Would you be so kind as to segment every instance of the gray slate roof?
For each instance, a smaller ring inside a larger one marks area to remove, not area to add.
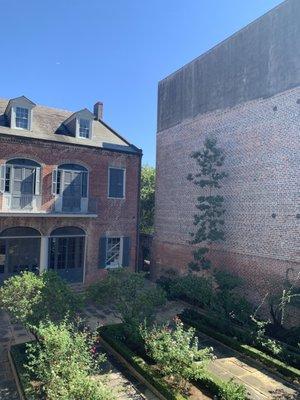
[[[93,147],[97,147],[107,149],[132,153],[141,153],[141,150],[130,143],[102,121],[93,120],[93,134],[91,139],[76,138],[69,132],[64,123],[74,112],[37,105],[33,109],[32,129],[30,131],[10,128],[9,123],[5,114],[5,109],[10,99],[0,99],[0,134],[22,137],[47,140],[69,144],[75,144]]]

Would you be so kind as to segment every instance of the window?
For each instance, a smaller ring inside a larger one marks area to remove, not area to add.
[[[99,247],[99,268],[110,268],[127,267],[130,265],[131,243],[131,237],[122,236],[118,237],[119,236],[109,237],[104,236],[100,238]]]
[[[116,238],[107,238],[106,262],[106,267],[120,267],[122,264],[121,256],[122,252],[121,246],[122,242],[122,238],[118,237],[114,237]]]
[[[113,198],[124,198],[125,196],[125,169],[119,168],[114,168],[110,167],[109,170],[109,190],[108,197]]]
[[[79,124],[79,137],[84,138],[89,138],[90,136],[90,121],[86,119],[81,119],[80,117]]]
[[[26,108],[20,107],[16,107],[16,119],[15,126],[18,128],[25,129],[27,130],[29,126],[29,110]]]

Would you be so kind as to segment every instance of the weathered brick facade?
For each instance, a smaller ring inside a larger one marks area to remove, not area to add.
[[[157,142],[157,171],[156,204],[153,272],[156,276],[170,267],[187,272],[187,265],[191,258],[192,249],[188,242],[193,227],[196,199],[201,190],[186,179],[188,173],[195,172],[196,162],[189,157],[192,152],[201,148],[204,140],[208,135],[217,138],[219,146],[224,149],[226,160],[224,166],[229,176],[223,180],[220,192],[225,198],[225,242],[212,247],[210,253],[216,267],[227,269],[245,277],[254,293],[283,280],[287,269],[293,268],[295,274],[300,271],[300,249],[299,236],[300,212],[299,208],[300,122],[300,42],[289,42],[288,54],[298,59],[298,68],[294,69],[294,61],[286,57],[286,80],[284,84],[277,75],[279,68],[278,58],[272,61],[268,77],[259,69],[261,60],[259,54],[253,58],[252,65],[246,65],[240,58],[239,42],[251,43],[255,40],[259,47],[259,39],[268,29],[276,31],[274,48],[279,49],[278,28],[282,15],[300,14],[299,4],[293,0],[286,2],[285,7],[276,9],[206,54],[164,80],[159,84],[159,108]],[[195,74],[201,71],[201,82],[205,86],[205,77],[214,73],[208,67],[218,53],[223,53],[225,68],[237,63],[241,69],[231,76],[232,81],[218,80],[218,89],[208,80],[208,89],[200,86]],[[258,91],[257,96],[248,89],[255,74],[255,79],[272,81],[275,94],[268,93],[263,97]],[[290,19],[290,25],[282,24],[283,34],[289,28],[294,35],[299,28],[299,18]],[[210,89],[215,93],[209,96],[210,104],[200,103],[198,93]],[[232,96],[232,102],[218,100],[221,96]]]
[[[107,150],[97,147],[63,143],[38,139],[28,138],[24,132],[23,137],[12,135],[0,135],[0,164],[4,164],[8,159],[24,158],[36,161],[41,165],[41,191],[42,203],[40,215],[32,216],[24,211],[20,216],[0,213],[0,232],[7,228],[16,227],[30,227],[38,230],[42,236],[48,237],[54,228],[70,226],[82,228],[86,234],[86,251],[84,283],[88,284],[106,273],[105,269],[99,267],[99,241],[102,236],[130,237],[130,269],[135,270],[137,263],[137,239],[140,168],[141,154],[128,153],[116,150]],[[63,214],[53,215],[54,197],[52,193],[52,177],[53,171],[58,165],[73,163],[83,165],[89,172],[89,197],[93,202],[93,215],[85,215],[67,216]],[[120,167],[126,169],[125,199],[108,198],[108,167]],[[0,210],[3,195],[0,195]]]

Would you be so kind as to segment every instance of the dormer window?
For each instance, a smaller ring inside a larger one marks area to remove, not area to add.
[[[65,126],[71,135],[77,138],[82,139],[92,139],[93,135],[93,121],[95,117],[89,110],[84,109],[74,113],[67,118],[64,122]]]
[[[29,124],[29,110],[26,108],[20,107],[16,107],[16,111],[15,113],[16,117],[15,124],[16,128],[24,129],[28,130]]]
[[[79,121],[79,137],[84,138],[89,138],[90,136],[90,125],[91,121],[89,120],[80,118]]]

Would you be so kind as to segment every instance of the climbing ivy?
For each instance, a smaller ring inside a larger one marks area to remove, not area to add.
[[[191,239],[190,242],[193,245],[200,245],[197,249],[193,251],[194,260],[189,264],[189,268],[194,271],[198,271],[202,269],[210,269],[211,263],[206,254],[210,251],[208,247],[211,243],[225,240],[223,228],[224,222],[223,218],[225,211],[223,204],[224,200],[223,196],[216,194],[216,191],[221,188],[221,182],[228,174],[222,170],[225,157],[221,148],[217,147],[217,140],[213,138],[207,138],[204,143],[204,147],[199,151],[194,152],[190,155],[197,162],[197,172],[193,174],[191,172],[186,178],[199,187],[200,196],[197,199],[196,207],[198,211],[194,216],[194,220],[193,224],[196,228],[195,232],[190,232]]]

